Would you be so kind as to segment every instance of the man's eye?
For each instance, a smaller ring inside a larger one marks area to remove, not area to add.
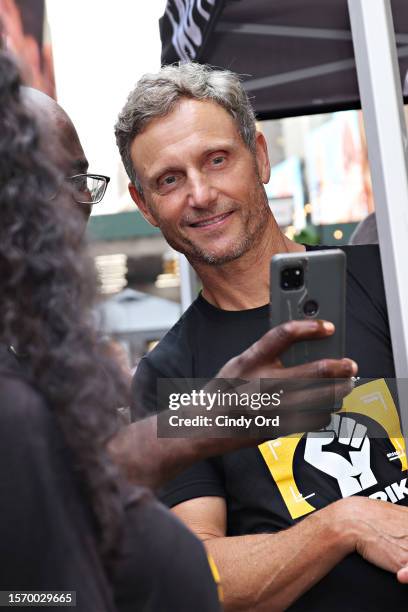
[[[176,184],[177,184],[177,175],[166,175],[159,179],[158,184],[159,191],[160,190],[165,190],[168,188],[170,188]]]
[[[86,178],[82,178],[82,179],[77,181],[77,186],[80,191],[88,191],[88,186]]]
[[[77,191],[86,191],[88,188],[87,181],[87,177],[85,176],[79,175],[72,177],[68,177],[68,179]]]
[[[225,160],[225,156],[216,156],[218,157],[214,157],[212,160],[213,165],[221,165]]]

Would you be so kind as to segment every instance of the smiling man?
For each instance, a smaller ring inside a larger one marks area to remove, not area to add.
[[[159,225],[168,242],[177,250],[183,252],[197,265],[220,265],[237,259],[249,251],[258,240],[271,235],[266,226],[271,225],[270,230],[274,228],[263,186],[269,175],[269,165],[265,142],[262,134],[258,133],[252,146],[254,153],[247,147],[238,132],[233,118],[224,108],[212,102],[182,99],[165,123],[159,119],[151,122],[147,131],[141,133],[130,150],[135,167],[142,168],[141,180],[146,183],[146,193],[151,197],[143,199],[135,187],[131,185],[131,194],[149,221],[155,225]],[[167,202],[165,210],[160,205],[163,201]]]
[[[205,543],[220,571],[227,610],[279,610],[289,608],[310,612],[406,609],[407,587],[397,581],[408,582],[408,520],[406,479],[407,465],[395,402],[383,378],[395,376],[378,248],[372,247],[347,248],[347,354],[359,364],[359,375],[376,380],[357,388],[346,401],[352,417],[339,413],[323,434],[303,434],[297,439],[282,437],[255,448],[243,449],[193,466],[163,488],[162,497]],[[156,74],[145,75],[132,91],[116,125],[117,142],[130,180],[130,194],[147,220],[160,228],[170,245],[187,256],[202,281],[202,293],[156,348],[143,359],[134,378],[134,414],[156,411],[157,380],[161,378],[212,378],[225,362],[242,352],[269,330],[269,262],[273,254],[306,250],[282,234],[269,208],[264,186],[271,174],[264,135],[256,131],[254,113],[237,77],[228,71],[219,71],[195,64],[164,67]],[[341,433],[347,423],[359,434],[348,439]],[[316,364],[308,364],[309,372],[316,371]]]

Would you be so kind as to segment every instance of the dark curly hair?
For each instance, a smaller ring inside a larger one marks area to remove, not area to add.
[[[127,385],[121,374],[119,366],[109,358],[92,326],[91,308],[96,291],[94,267],[84,254],[84,220],[65,188],[60,188],[64,180],[40,151],[38,126],[21,99],[21,81],[13,59],[0,50],[0,285],[1,289],[0,312],[0,340],[13,348],[22,356],[31,382],[41,393],[54,413],[73,457],[80,484],[94,512],[102,557],[107,565],[112,561],[120,533],[122,512],[117,473],[105,450],[106,442],[117,428],[116,407],[128,404]],[[52,200],[48,196],[57,192],[58,196]]]

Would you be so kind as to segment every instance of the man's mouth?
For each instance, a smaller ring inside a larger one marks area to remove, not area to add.
[[[206,219],[193,223],[190,224],[189,223],[190,227],[199,228],[211,226],[220,224],[226,219],[234,212],[230,211],[207,219]]]

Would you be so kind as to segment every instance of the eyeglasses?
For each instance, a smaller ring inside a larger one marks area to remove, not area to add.
[[[75,201],[79,204],[90,204],[92,205],[100,203],[104,196],[108,185],[110,181],[110,177],[104,175],[90,174],[79,174],[65,178],[73,188],[73,196]]]

